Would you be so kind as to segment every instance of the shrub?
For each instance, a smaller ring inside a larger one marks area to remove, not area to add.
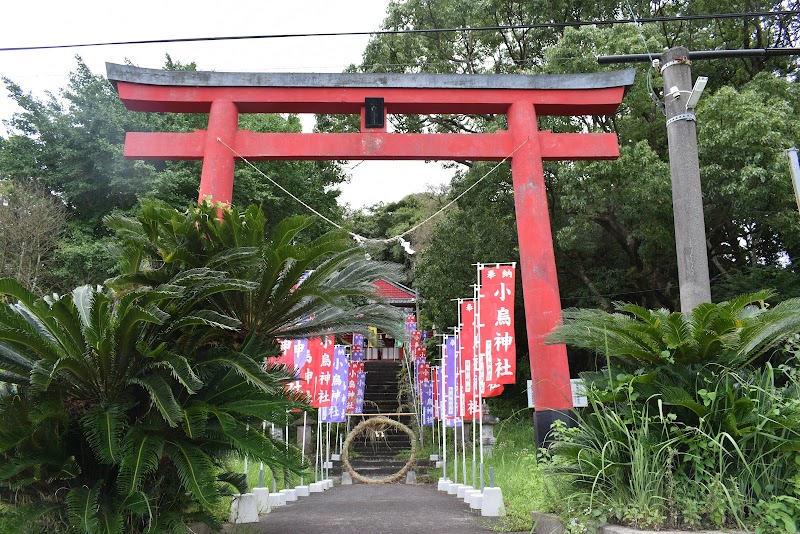
[[[800,299],[790,299],[768,309],[765,303],[772,293],[762,292],[718,304],[702,304],[689,315],[620,304],[613,315],[593,309],[565,312],[565,324],[556,330],[553,339],[602,353],[607,365],[601,372],[583,374],[591,407],[579,415],[576,430],[563,433],[551,453],[563,463],[551,470],[571,473],[571,490],[595,516],[641,527],[720,527],[755,523],[765,532],[778,524],[787,529],[786,518],[797,512],[795,496],[800,446],[800,403],[798,399],[797,360],[791,355],[778,357],[786,362],[775,367],[768,361],[800,328]]]

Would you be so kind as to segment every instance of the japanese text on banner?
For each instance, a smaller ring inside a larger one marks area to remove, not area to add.
[[[516,366],[516,348],[514,334],[514,316],[515,280],[516,270],[514,265],[500,265],[496,266],[482,265],[480,269],[480,308],[481,329],[480,336],[485,368],[484,373],[488,389],[490,384],[515,384]]]
[[[330,407],[324,407],[320,408],[320,419],[322,422],[337,423],[346,421],[348,375],[349,367],[347,359],[345,346],[335,346],[331,384],[331,402]]]

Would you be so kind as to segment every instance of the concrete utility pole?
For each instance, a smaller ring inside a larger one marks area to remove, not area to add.
[[[698,155],[694,105],[687,107],[692,90],[692,81],[688,48],[679,47],[668,50],[661,57],[661,72],[664,82],[672,192],[681,310],[686,314],[702,303],[711,301],[711,294]]]

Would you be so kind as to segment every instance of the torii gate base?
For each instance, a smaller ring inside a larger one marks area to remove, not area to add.
[[[626,88],[632,84],[635,70],[576,75],[285,74],[166,71],[107,64],[107,74],[128,109],[139,111],[197,113],[209,113],[208,130],[189,133],[127,133],[124,156],[136,159],[203,159],[199,198],[227,202],[232,199],[235,153],[251,160],[478,160],[499,161],[511,155],[527,331],[536,411],[534,415],[537,445],[541,445],[554,419],[569,420],[572,401],[565,345],[544,345],[545,338],[562,317],[542,163],[546,160],[612,159],[619,156],[616,134],[557,134],[537,129],[537,115],[603,115],[615,113]],[[239,113],[312,113],[361,114],[361,133],[334,134],[316,133],[257,133],[237,129]],[[506,114],[508,129],[489,134],[415,134],[387,133],[385,114]],[[386,108],[379,111],[376,122],[372,107],[367,128],[366,98],[382,98]]]

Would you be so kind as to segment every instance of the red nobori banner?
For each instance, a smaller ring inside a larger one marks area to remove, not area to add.
[[[425,355],[422,350],[421,340],[422,336],[422,332],[418,330],[411,331],[410,352],[410,356],[416,361],[425,359]]]
[[[495,390],[489,385],[511,384],[515,383],[516,367],[516,349],[514,333],[514,305],[516,272],[515,265],[479,265],[480,276],[479,311],[481,325],[480,334],[480,347],[484,363],[484,373],[487,390]]]
[[[283,365],[290,369],[296,369],[294,362],[294,341],[290,339],[283,339],[279,340],[281,351],[281,355],[279,356],[265,359],[265,369],[272,366]]]
[[[415,371],[417,388],[417,392],[421,397],[422,387],[422,383],[431,380],[431,364],[423,361],[416,361],[415,364]]]
[[[466,300],[459,300],[461,328],[459,337],[460,347],[460,382],[459,387],[462,394],[462,402],[461,415],[466,420],[472,420],[476,414],[480,417],[478,394],[478,380],[479,376],[476,368],[475,351],[475,302],[473,298]]]
[[[309,394],[311,405],[318,408],[331,406],[331,392],[334,363],[333,353],[334,349],[334,335],[311,338],[308,344],[308,354],[307,363],[302,373],[303,383],[302,390]]]

